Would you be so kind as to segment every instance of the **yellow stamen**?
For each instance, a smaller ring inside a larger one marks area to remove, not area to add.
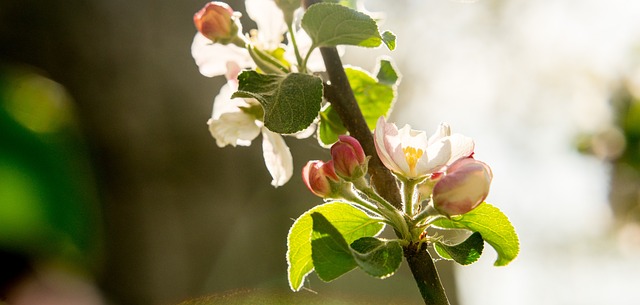
[[[417,149],[413,147],[406,147],[402,149],[404,150],[403,151],[411,173],[415,173],[415,168],[418,161],[424,153],[422,149]]]

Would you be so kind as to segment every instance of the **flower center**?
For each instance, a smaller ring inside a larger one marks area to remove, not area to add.
[[[417,149],[413,147],[408,146],[408,147],[403,148],[403,151],[411,173],[414,173],[416,165],[419,159],[420,159],[424,152],[422,149]]]

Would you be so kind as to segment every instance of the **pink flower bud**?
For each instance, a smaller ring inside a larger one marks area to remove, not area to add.
[[[453,163],[447,170],[444,176],[435,185],[433,189],[433,202],[436,209],[443,214],[448,216],[465,214],[479,205],[487,197],[493,175],[489,166],[484,163],[471,158],[463,158]]]
[[[320,197],[327,198],[334,196],[334,189],[333,185],[337,184],[341,180],[336,174],[334,168],[333,161],[324,162],[322,161],[316,160],[314,161],[309,161],[303,169],[302,176],[304,182],[311,192]]]
[[[235,21],[233,9],[226,3],[214,1],[208,3],[199,11],[194,16],[194,23],[198,31],[203,35],[214,42],[225,44],[227,44],[233,40],[238,32],[238,26]]]
[[[358,140],[353,137],[345,135],[341,135],[338,142],[335,143],[331,148],[332,159],[334,163],[335,171],[338,175],[346,180],[352,180],[357,179],[365,175],[367,171],[367,166],[368,160]]]

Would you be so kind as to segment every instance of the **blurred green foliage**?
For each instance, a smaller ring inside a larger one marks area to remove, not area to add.
[[[611,125],[597,133],[581,136],[576,145],[581,152],[591,154],[611,164],[609,199],[612,210],[616,218],[621,222],[635,222],[640,223],[640,97],[634,95],[631,88],[624,86],[611,97],[611,104],[614,116]]]
[[[13,66],[0,67],[0,148],[0,250],[24,255],[34,262],[63,264],[81,270],[87,267],[95,267],[100,241],[96,191],[85,148],[77,125],[74,119],[71,99],[62,86],[29,68]]]

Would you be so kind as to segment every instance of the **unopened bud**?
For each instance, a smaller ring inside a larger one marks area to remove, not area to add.
[[[227,3],[214,1],[208,3],[199,11],[194,16],[194,23],[198,31],[203,35],[215,43],[228,44],[236,39],[239,29],[233,9]]]
[[[464,158],[453,163],[447,170],[444,176],[435,185],[433,189],[433,202],[436,209],[441,213],[448,216],[465,214],[476,207],[485,200],[488,194],[493,175],[489,166],[484,163],[471,158]]]
[[[303,169],[302,176],[304,182],[311,192],[312,192],[319,197],[324,198],[331,198],[336,197],[336,188],[335,186],[339,184],[340,178],[336,175],[332,161],[325,162],[317,160],[307,162]]]
[[[353,137],[345,135],[340,135],[338,141],[331,148],[331,152],[336,174],[348,181],[352,181],[362,177],[366,174],[368,166],[368,159],[364,152],[362,147],[358,140]]]

